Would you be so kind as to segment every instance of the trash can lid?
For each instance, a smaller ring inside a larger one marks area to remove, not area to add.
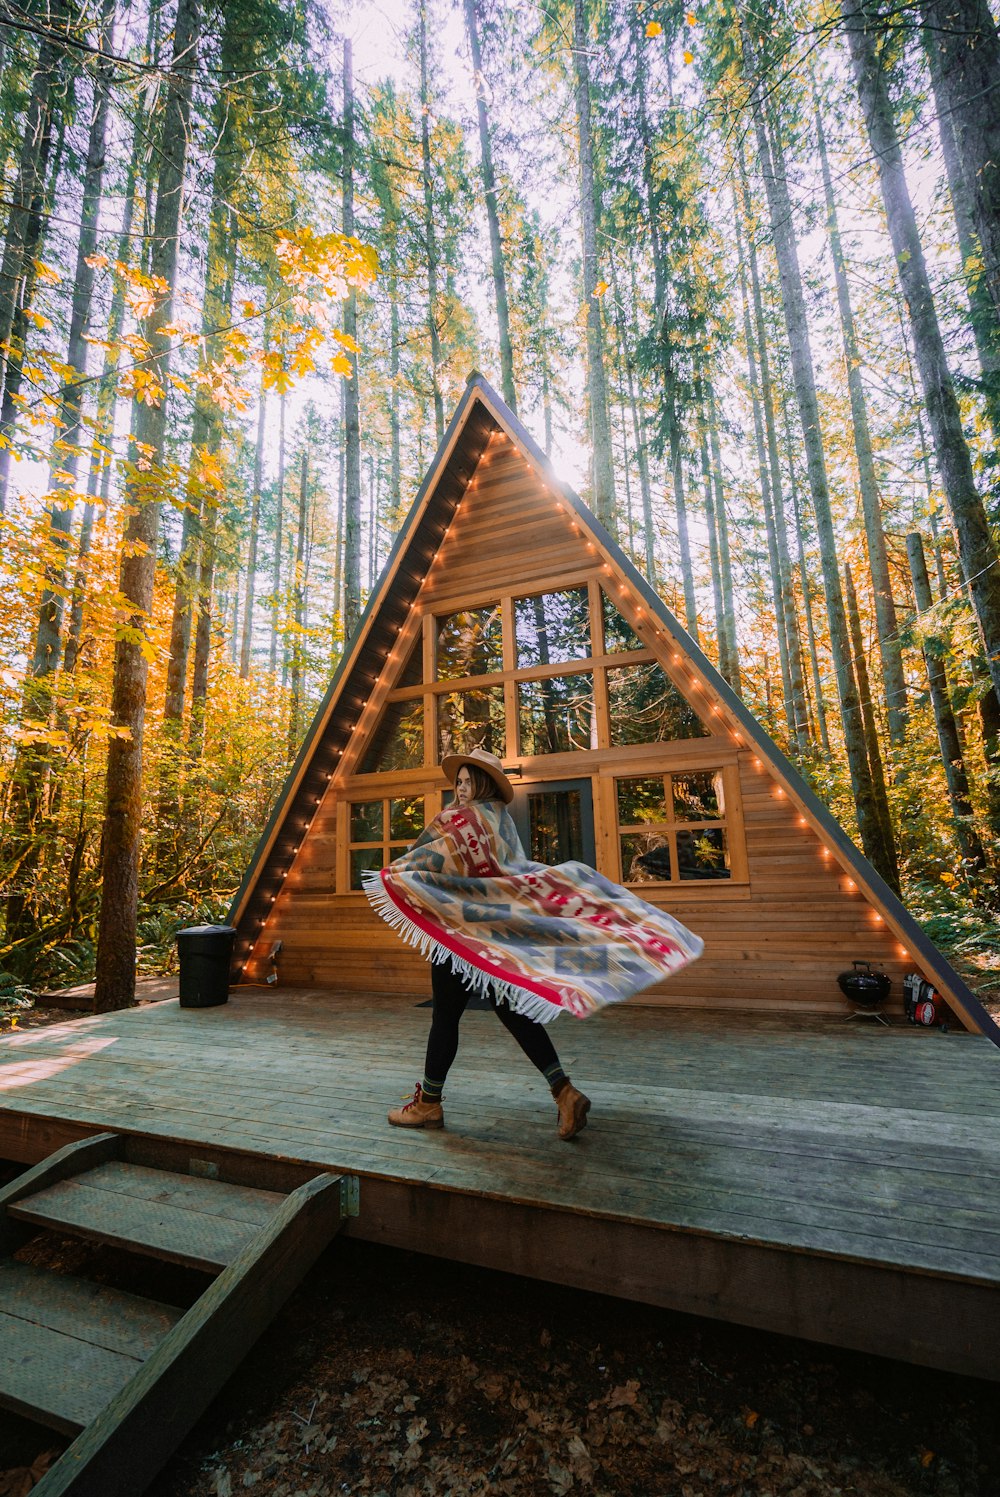
[[[237,928],[227,925],[215,925],[207,924],[186,928],[177,932],[176,938],[187,937],[201,937],[214,935],[225,936],[235,936]]]

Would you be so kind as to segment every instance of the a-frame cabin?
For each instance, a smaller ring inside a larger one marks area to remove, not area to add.
[[[426,964],[373,914],[360,887],[361,872],[386,864],[440,808],[448,787],[437,766],[443,752],[480,743],[501,756],[517,787],[513,810],[529,855],[547,863],[582,857],[615,881],[641,883],[642,897],[671,911],[706,940],[702,959],[635,1002],[723,1010],[844,1011],[836,975],[858,959],[874,962],[893,978],[889,1012],[902,1013],[903,974],[916,970],[937,987],[963,1026],[1000,1041],[1000,1033],[974,996],[581,500],[556,479],[546,457],[488,383],[475,374],[468,385],[276,806],[230,913],[237,930],[234,981],[259,982],[274,971],[273,950],[281,983],[422,996],[430,989]]]

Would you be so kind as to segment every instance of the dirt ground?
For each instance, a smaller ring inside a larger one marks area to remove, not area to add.
[[[250,1491],[271,1497],[550,1497],[847,1497],[997,1497],[1000,1492],[1000,1387],[341,1239],[326,1253],[151,1489],[151,1497],[232,1497]],[[0,1421],[0,1456],[18,1464],[0,1479],[0,1497],[31,1491],[27,1467],[54,1442],[30,1427]],[[131,1261],[131,1288],[152,1271],[159,1295],[183,1303],[198,1290],[198,1276]],[[68,1266],[122,1283],[122,1263],[103,1250],[72,1245],[64,1253],[91,1258]]]

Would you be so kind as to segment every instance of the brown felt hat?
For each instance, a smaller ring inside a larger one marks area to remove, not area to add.
[[[500,799],[506,804],[512,800],[514,793],[513,786],[505,773],[499,758],[486,750],[476,747],[465,753],[448,754],[442,759],[441,767],[449,782],[454,785],[460,768],[464,765],[477,766],[487,774],[497,786]]]

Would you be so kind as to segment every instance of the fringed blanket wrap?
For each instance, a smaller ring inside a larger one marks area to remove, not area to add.
[[[551,868],[527,860],[511,817],[497,801],[444,809],[428,826],[411,848],[387,868],[363,874],[365,891],[375,910],[410,942],[435,960],[446,959],[479,990],[536,1020],[546,1023],[565,1011],[583,1019],[606,1005],[624,1001],[663,977],[678,971],[700,956],[704,942],[668,914],[649,905],[580,862],[568,862]]]

